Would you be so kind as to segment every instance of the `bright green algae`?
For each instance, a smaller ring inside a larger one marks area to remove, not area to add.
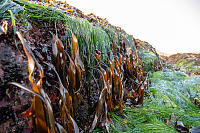
[[[113,120],[116,126],[113,129],[114,132],[173,132],[177,132],[174,127],[175,121],[182,121],[186,125],[190,127],[199,126],[200,124],[200,109],[196,107],[192,101],[194,101],[194,98],[199,98],[200,90],[200,77],[189,77],[184,73],[175,71],[168,69],[164,69],[163,71],[159,71],[150,73],[149,80],[151,80],[151,84],[146,92],[147,92],[147,96],[145,98],[143,106],[141,108],[133,109],[126,107],[123,112],[119,113],[120,112],[111,113],[112,120]],[[164,120],[169,119],[170,124],[168,125]],[[175,119],[171,118],[175,116]]]

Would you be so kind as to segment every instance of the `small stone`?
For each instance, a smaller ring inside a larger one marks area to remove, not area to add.
[[[16,122],[11,122],[10,125],[10,127],[12,127],[16,125]]]

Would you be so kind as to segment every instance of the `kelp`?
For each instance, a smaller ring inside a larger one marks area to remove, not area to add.
[[[2,23],[0,29],[0,35],[5,34],[6,35],[7,34],[8,26],[8,22],[5,20],[4,20],[0,23]]]
[[[85,70],[84,66],[80,58],[79,53],[79,49],[77,40],[74,34],[71,31],[72,35],[72,40],[73,60],[71,58],[68,54],[66,55],[64,51],[64,47],[61,41],[53,34],[51,35],[53,36],[52,51],[55,58],[56,70],[54,68],[54,70],[57,74],[57,76],[61,75],[62,77],[62,84],[60,80],[59,79],[59,83],[63,91],[62,94],[60,90],[60,92],[62,95],[62,100],[63,104],[61,116],[63,126],[65,123],[66,119],[67,119],[71,122],[66,122],[69,123],[67,127],[69,132],[72,132],[73,130],[70,130],[71,126],[69,125],[70,124],[75,126],[74,127],[74,132],[79,132],[78,129],[76,122],[72,119],[75,118],[77,110],[77,103],[78,97],[80,94],[79,93],[81,85],[81,77],[83,73]],[[67,71],[67,76],[65,75],[65,65],[66,57],[67,55],[69,60],[70,61],[68,70]],[[67,82],[66,77],[69,79],[69,83]],[[73,118],[69,115],[72,114]],[[65,99],[70,99],[66,101]],[[64,88],[62,85],[63,82]],[[59,73],[56,72],[58,71]]]
[[[147,80],[147,75],[145,75],[144,71],[144,67],[137,55],[132,49],[131,52],[128,57],[124,57],[124,60],[122,54],[119,53],[118,56],[116,56],[115,60],[109,61],[109,66],[106,71],[102,68],[101,63],[101,53],[97,51],[96,52],[96,59],[98,62],[101,82],[103,90],[101,91],[97,104],[96,112],[94,120],[90,131],[92,131],[96,125],[99,120],[100,122],[103,115],[104,117],[105,125],[108,133],[107,123],[112,124],[112,121],[110,121],[110,116],[106,113],[109,109],[111,111],[115,109],[121,110],[124,108],[123,105],[124,100],[130,105],[134,104],[135,105],[143,105],[144,91],[148,87]],[[127,83],[128,84],[123,84],[123,82]],[[131,85],[131,89],[129,88]]]
[[[35,96],[34,94],[33,99],[33,100],[31,108],[31,112],[33,117],[33,123],[35,123],[36,132],[55,132],[55,122],[52,109],[50,102],[50,100],[48,96],[41,87],[42,87],[42,78],[44,74],[42,66],[40,65],[30,49],[30,48],[25,41],[20,32],[17,31],[16,33],[22,44],[25,52],[28,59],[28,63],[29,77],[30,83],[31,81],[33,91],[37,94],[41,96],[41,97]],[[40,77],[39,81],[36,81],[36,80],[32,74],[33,74],[36,65],[37,70],[38,69]],[[18,87],[22,88],[24,87],[20,87],[19,84]],[[13,85],[17,85],[18,84],[13,84]],[[43,101],[41,99],[42,96],[43,100]],[[43,102],[44,100],[46,102]],[[43,105],[45,104],[46,106]]]
[[[95,116],[91,127],[90,130],[91,133],[93,131],[99,121],[104,121],[107,132],[110,132],[109,127],[112,122],[108,113],[109,110],[113,109],[114,105],[113,107],[112,94],[112,75],[111,70],[109,74],[109,72],[104,70],[101,65],[101,57],[100,59],[101,54],[100,51],[96,50],[96,59],[97,59],[100,70],[100,75],[101,83],[103,88],[98,99],[96,110]],[[108,67],[107,71],[109,69]],[[109,66],[112,67],[114,66]]]
[[[68,91],[63,85],[58,73],[57,72],[55,68],[52,64],[44,63],[46,64],[53,69],[56,74],[58,78],[59,86],[59,91],[61,95],[61,99],[62,103],[60,105],[61,110],[60,115],[62,124],[64,128],[58,123],[55,124],[59,125],[58,124],[60,125],[58,127],[62,128],[61,130],[63,130],[65,128],[68,132],[74,132],[78,133],[79,131],[79,129],[75,121],[71,116],[71,112],[70,112],[72,109],[72,99]],[[73,128],[73,129],[71,128],[72,126]]]
[[[55,126],[55,122],[52,109],[50,100],[48,96],[41,87],[42,83],[42,78],[38,79],[40,80],[35,84],[36,78],[35,80],[33,76],[32,78],[32,74],[34,71],[35,65],[39,70],[40,76],[43,77],[44,72],[42,68],[33,54],[29,47],[24,40],[24,39],[21,34],[17,31],[16,33],[21,41],[25,52],[28,58],[29,78],[30,82],[32,83],[33,91],[30,90],[25,87],[24,87],[17,83],[11,83],[9,84],[15,85],[34,94],[31,110],[33,121],[34,125],[35,123],[35,128],[36,132],[56,132]],[[65,132],[66,129],[70,132],[79,132],[78,126],[77,125],[74,119],[70,116],[70,112],[68,111],[72,108],[69,106],[73,105],[71,103],[70,96],[68,92],[64,87],[62,84],[58,74],[55,69],[51,66],[53,68],[57,75],[59,80],[60,88],[60,92],[62,96],[61,101],[62,99],[61,111],[62,109],[61,115],[61,119],[63,119],[62,126],[63,124],[63,127],[57,123],[56,125],[57,125],[59,131]],[[65,123],[67,123],[67,128],[65,125]],[[65,127],[65,131],[64,128],[62,128]]]

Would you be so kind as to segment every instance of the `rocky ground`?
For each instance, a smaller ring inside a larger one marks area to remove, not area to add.
[[[177,64],[181,60],[185,59],[187,61],[183,63],[186,63],[181,65],[183,65],[188,64],[192,62],[194,62],[194,65],[199,66],[200,64],[200,59],[199,61],[200,57],[200,53],[178,53],[176,54],[171,55],[167,57],[166,56],[166,61],[171,64]]]
[[[169,56],[163,56],[161,54],[161,57],[163,57],[168,64],[171,64],[177,67],[176,69],[180,69],[180,70],[185,72],[189,75],[200,75],[200,53],[176,53],[178,54],[174,54]]]

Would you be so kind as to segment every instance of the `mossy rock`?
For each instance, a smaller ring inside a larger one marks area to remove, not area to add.
[[[144,71],[148,72],[152,70],[154,68],[155,64],[153,63],[158,62],[158,60],[155,54],[154,53],[144,49],[139,49],[138,52],[139,57],[141,58],[144,63]]]

